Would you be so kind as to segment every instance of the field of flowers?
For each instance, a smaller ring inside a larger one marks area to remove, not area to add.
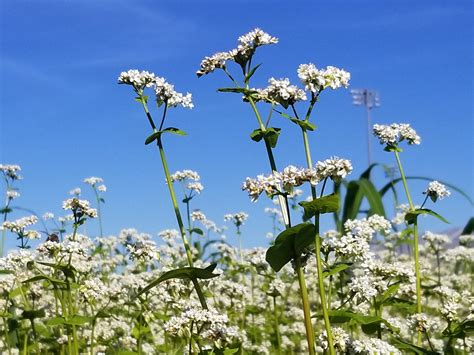
[[[85,178],[97,198],[92,202],[81,199],[81,190],[76,188],[62,204],[66,214],[57,218],[51,213],[13,218],[13,201],[20,197],[21,168],[17,165],[0,164],[5,184],[5,203],[0,211],[2,218],[2,257],[0,261],[1,322],[0,350],[2,354],[406,354],[474,354],[474,234],[474,218],[468,221],[460,237],[453,240],[446,235],[425,232],[432,218],[447,222],[442,216],[442,200],[459,188],[428,180],[424,191],[410,191],[411,177],[403,171],[403,162],[422,140],[409,124],[373,125],[373,134],[380,140],[380,146],[397,165],[399,176],[378,187],[371,177],[373,170],[382,166],[373,163],[358,178],[351,175],[353,169],[350,161],[336,156],[313,162],[309,135],[319,134],[312,116],[320,101],[333,90],[348,88],[351,74],[332,65],[319,70],[313,63],[301,64],[297,70],[301,88],[284,79],[269,78],[266,89],[253,88],[251,83],[259,68],[254,59],[260,47],[277,44],[279,40],[258,28],[238,38],[237,48],[204,58],[197,73],[200,78],[215,72],[229,78],[229,87],[217,89],[223,93],[237,94],[256,121],[256,128],[250,135],[257,149],[265,149],[269,162],[261,161],[261,170],[268,173],[245,179],[241,187],[251,201],[266,198],[273,200],[274,207],[265,210],[272,220],[269,247],[248,249],[230,245],[223,237],[224,229],[206,217],[206,211],[193,209],[193,198],[204,190],[198,173],[190,170],[169,172],[164,144],[170,135],[186,135],[185,131],[168,124],[176,107],[193,108],[192,95],[180,93],[165,79],[147,71],[131,70],[119,74],[118,82],[133,95],[151,131],[144,144],[157,146],[169,192],[163,199],[176,212],[176,229],[161,230],[158,238],[133,229],[122,230],[117,236],[105,237],[102,232],[101,213],[106,187],[100,177]],[[277,167],[278,157],[273,155],[282,129],[273,126],[275,117],[291,121],[305,152],[306,166]],[[239,238],[245,236],[247,215],[244,211],[222,216]],[[396,201],[398,214],[388,215],[387,196]],[[6,239],[17,239],[18,248],[4,253]],[[333,230],[321,230],[320,221],[324,218],[333,221]],[[90,219],[99,218],[99,231],[87,227]]]

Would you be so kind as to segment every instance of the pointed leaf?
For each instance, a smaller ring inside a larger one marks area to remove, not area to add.
[[[419,215],[424,214],[430,215],[435,217],[444,222],[449,224],[449,223],[446,219],[435,212],[429,209],[416,209],[416,210],[406,213],[405,217],[405,221],[409,224],[413,224],[416,220]]]
[[[303,251],[314,242],[316,231],[316,229],[314,225],[310,223],[302,223],[287,229],[278,235],[275,240],[274,245],[269,248],[266,253],[266,260],[275,271],[277,272],[290,261],[299,256],[300,256]]]
[[[188,279],[208,279],[213,278],[219,276],[219,274],[214,274],[213,272],[217,265],[218,264],[212,264],[207,267],[202,269],[193,267],[185,267],[177,269],[172,270],[165,273],[155,280],[150,283],[143,289],[137,294],[137,297],[147,292],[154,287],[163,282],[167,280],[175,278]]]
[[[474,231],[474,217],[471,217],[461,233],[461,235],[469,235],[473,233]]]
[[[307,220],[311,218],[317,214],[320,214],[336,212],[339,210],[339,195],[332,193],[334,194],[327,195],[320,198],[315,199],[311,201],[303,201],[298,204],[303,207],[304,211],[303,220]]]
[[[347,269],[351,266],[351,264],[343,263],[339,263],[330,268],[331,269],[325,270],[323,272],[323,277],[325,278],[338,274],[338,273]]]

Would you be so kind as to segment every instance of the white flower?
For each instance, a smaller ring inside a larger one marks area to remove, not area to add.
[[[208,74],[214,71],[215,69],[224,68],[226,60],[230,60],[232,58],[230,54],[227,52],[219,52],[209,57],[206,57],[201,61],[200,68],[196,73],[198,77]]]
[[[442,234],[435,234],[429,231],[426,231],[422,238],[426,241],[426,242],[429,248],[433,250],[435,252],[439,252],[444,246],[450,242],[450,238],[446,235]]]
[[[185,108],[192,109],[194,106],[192,102],[192,94],[188,93],[185,95],[174,90],[174,86],[161,77],[156,77],[153,83],[155,91],[156,96],[156,100],[159,106],[165,104],[169,107],[176,107],[180,105]]]
[[[187,184],[186,188],[190,190],[194,191],[199,194],[204,188],[202,184],[199,182],[191,182]]]
[[[190,170],[184,170],[182,171],[177,171],[173,174],[170,177],[171,181],[174,182],[179,181],[190,180],[199,181],[200,177],[198,173],[194,171]]]
[[[206,220],[206,217],[204,213],[199,210],[195,210],[191,213],[191,217],[192,221],[201,221],[201,222]]]
[[[12,180],[19,180],[23,178],[17,173],[20,171],[21,171],[21,167],[18,165],[8,165],[0,164],[0,170],[4,175]]]
[[[163,240],[168,241],[175,239],[179,237],[179,233],[177,230],[173,229],[168,229],[160,232],[158,234]]]
[[[82,214],[83,214],[91,218],[93,218],[97,217],[97,210],[89,207],[89,201],[85,200],[80,200],[76,198],[72,198],[67,200],[63,201],[63,206],[62,206],[64,210],[70,210],[74,212],[72,213],[82,218]]]
[[[338,68],[331,66],[329,66],[325,69],[318,70],[313,63],[302,64],[297,68],[298,76],[305,86],[305,89],[316,93],[328,87],[335,89],[342,87],[348,87],[350,78],[350,73]]]
[[[244,212],[237,212],[239,213],[231,214],[226,214],[224,217],[224,221],[231,221],[237,226],[243,225],[244,223],[248,218],[248,214]]]
[[[69,191],[69,194],[75,196],[80,196],[81,192],[81,189],[77,187],[78,188],[75,188]]]
[[[435,325],[432,321],[428,319],[427,315],[423,313],[418,313],[408,317],[407,321],[407,325],[410,329],[414,331],[425,332],[430,331]]]
[[[106,186],[103,184],[102,184],[98,186],[97,189],[99,192],[106,192],[107,190]]]
[[[278,38],[273,37],[259,28],[255,28],[255,29],[243,35],[238,38],[239,44],[246,47],[257,47],[263,45],[275,44],[278,43]]]
[[[338,157],[332,157],[323,161],[317,162],[316,167],[317,174],[320,180],[327,178],[331,178],[333,181],[338,182],[342,181],[347,175],[351,173],[352,169],[352,165],[350,161],[346,159],[342,159]]]
[[[275,102],[281,105],[286,108],[289,106],[294,104],[299,101],[303,101],[307,99],[305,92],[301,89],[294,85],[291,85],[288,78],[278,80],[274,78],[270,78],[268,82],[269,84],[267,88],[258,91],[258,96],[262,99],[269,102]]]
[[[17,233],[23,232],[24,229],[29,226],[37,223],[38,219],[39,218],[34,215],[30,215],[32,216],[23,217],[14,221],[7,221],[3,222],[2,227],[4,229]]]
[[[352,353],[356,354],[371,355],[375,354],[380,355],[397,355],[402,354],[400,350],[386,342],[380,339],[374,338],[365,338],[358,340],[353,340],[350,346],[351,350],[351,355]]]
[[[45,219],[45,221],[48,220],[52,219],[54,218],[54,214],[50,212],[45,212],[47,213],[44,213],[42,217],[44,221]]]
[[[20,197],[20,193],[18,191],[9,189],[8,191],[7,189],[6,196],[7,194],[7,199],[12,200],[17,198]]]
[[[155,78],[155,74],[147,71],[129,70],[129,71],[121,73],[118,79],[118,84],[123,84],[132,85],[136,91],[142,91],[146,87],[150,87],[153,85]]]
[[[429,183],[427,188],[425,192],[422,193],[427,194],[428,198],[429,196],[434,203],[438,200],[436,199],[442,199],[446,197],[449,197],[451,193],[447,190],[446,186],[442,184],[437,181],[433,181]]]
[[[373,132],[375,136],[379,139],[381,144],[384,144],[390,147],[396,146],[405,139],[409,145],[419,145],[421,141],[415,130],[411,128],[409,124],[400,124],[394,123],[390,125],[385,125],[375,124],[373,127]]]
[[[84,179],[84,183],[88,184],[92,186],[96,185],[96,184],[104,182],[103,181],[103,179],[99,177],[95,177],[93,176]]]
[[[127,245],[127,248],[130,253],[130,259],[135,261],[144,262],[148,262],[156,260],[159,260],[159,251],[154,242],[151,240],[142,239],[144,240],[139,241],[132,245],[131,244]]]

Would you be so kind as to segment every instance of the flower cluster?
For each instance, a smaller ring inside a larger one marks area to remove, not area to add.
[[[185,108],[192,109],[194,106],[192,102],[192,94],[188,93],[185,95],[174,90],[174,85],[168,83],[165,79],[160,77],[156,77],[154,83],[156,98],[158,105],[166,104],[168,108],[169,107],[176,107],[180,105]]]
[[[224,216],[224,220],[227,221],[231,221],[238,227],[244,224],[244,223],[248,218],[249,217],[247,213],[243,212],[240,212],[232,214],[227,214]]]
[[[264,45],[274,44],[278,43],[278,39],[272,36],[260,29],[257,28],[243,35],[238,38],[238,47],[227,52],[218,52],[211,56],[207,56],[201,61],[200,68],[196,73],[198,77],[211,73],[216,69],[223,69],[227,60],[231,60],[243,66],[247,63],[250,58],[254,53],[257,47]]]
[[[291,85],[288,78],[278,80],[274,78],[270,78],[268,82],[269,84],[266,88],[258,91],[258,99],[264,101],[273,103],[277,103],[281,105],[286,108],[294,104],[299,101],[303,101],[307,99],[305,92],[301,89],[294,85]]]
[[[147,71],[129,70],[127,72],[123,72],[119,75],[118,82],[119,84],[123,84],[132,85],[137,91],[141,92],[146,87],[152,87],[154,83],[156,77],[154,73],[151,73]]]
[[[36,231],[32,230],[24,230],[29,226],[38,223],[38,217],[34,215],[29,216],[23,217],[14,221],[7,221],[3,222],[2,227],[3,229],[8,230],[21,236],[30,239],[40,239],[40,233]]]
[[[169,176],[172,182],[188,180],[200,181],[200,177],[198,173],[194,171],[190,170],[185,170],[181,171],[177,171],[173,174]]]
[[[307,64],[302,64],[297,68],[298,76],[304,85],[306,90],[317,93],[328,87],[335,89],[342,87],[348,87],[350,78],[350,73],[342,69],[331,66],[321,70],[317,69],[315,65],[311,63]]]
[[[134,90],[140,95],[142,95],[144,88],[154,88],[157,104],[160,106],[165,103],[167,107],[176,107],[180,105],[183,107],[192,109],[194,106],[192,102],[192,94],[188,93],[185,95],[174,90],[174,85],[168,83],[165,79],[147,71],[129,70],[129,71],[121,73],[118,79],[118,84],[125,84],[133,86]]]
[[[317,163],[315,167],[311,168],[299,168],[292,165],[288,166],[281,172],[275,172],[269,175],[258,175],[255,179],[247,177],[242,186],[242,190],[247,191],[252,201],[256,201],[262,192],[266,192],[267,195],[272,196],[282,192],[280,186],[282,186],[286,191],[290,191],[295,187],[300,186],[307,181],[314,186],[323,180],[329,178],[336,182],[340,182],[344,178],[352,171],[352,166],[349,160],[334,157]]]
[[[439,199],[442,199],[446,197],[449,197],[451,193],[447,190],[446,186],[442,184],[437,181],[433,181],[428,184],[427,190],[423,192],[423,193],[430,197],[433,202],[435,202]]]
[[[22,170],[20,169],[22,168],[18,165],[14,165],[10,164],[11,165],[5,164],[0,164],[0,170],[5,176],[5,177],[10,179],[13,181],[22,179],[22,177],[17,173]]]
[[[72,211],[74,216],[79,217],[86,216],[92,218],[98,217],[97,216],[97,210],[93,208],[90,207],[90,202],[86,200],[82,200],[75,198],[64,200],[62,208],[65,210],[70,210]]]
[[[373,132],[375,136],[379,139],[381,144],[385,144],[389,147],[395,147],[405,139],[409,145],[420,145],[421,140],[414,129],[409,126],[411,125],[402,123],[400,124],[394,123],[389,125],[385,125],[375,124],[373,127]]]
[[[351,163],[349,160],[343,159],[336,157],[332,157],[323,161],[317,162],[316,167],[318,177],[320,181],[326,178],[330,178],[335,182],[341,182],[346,176],[352,172],[353,168]]]
[[[450,243],[450,239],[447,235],[443,234],[436,234],[429,231],[426,231],[422,238],[430,249],[435,252],[439,252],[446,244]]]

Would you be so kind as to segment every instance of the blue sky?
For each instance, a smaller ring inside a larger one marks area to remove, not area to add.
[[[248,136],[257,126],[251,111],[236,95],[217,93],[215,89],[229,84],[220,72],[199,79],[194,75],[202,58],[215,52],[234,48],[238,36],[258,26],[280,39],[280,44],[260,49],[255,61],[264,63],[255,78],[254,86],[264,86],[269,77],[288,77],[296,83],[296,69],[300,63],[314,62],[318,67],[333,65],[351,71],[351,88],[368,87],[381,93],[382,107],[373,112],[373,121],[378,123],[409,122],[422,138],[421,146],[407,148],[402,156],[407,174],[428,176],[458,185],[473,197],[472,14],[471,1],[324,1],[310,2],[266,1],[65,1],[7,1],[1,1],[1,43],[0,162],[22,165],[24,178],[19,184],[22,194],[16,205],[30,208],[41,214],[47,210],[61,215],[60,205],[70,189],[79,186],[88,194],[82,180],[91,175],[103,177],[108,188],[104,210],[104,227],[106,234],[116,234],[121,228],[132,227],[153,234],[162,229],[176,227],[157,151],[154,146],[144,146],[143,142],[150,132],[145,118],[130,89],[116,84],[120,71],[134,68],[152,71],[174,83],[178,91],[193,92],[195,107],[192,111],[177,109],[170,112],[168,123],[187,131],[187,137],[168,137],[165,143],[171,170],[192,169],[200,172],[205,189],[194,205],[218,223],[222,223],[223,214],[243,210],[251,214],[245,230],[244,246],[264,245],[267,241],[264,236],[270,229],[270,220],[264,215],[265,199],[253,205],[239,188],[245,177],[269,172],[263,145],[252,142]],[[313,117],[319,129],[310,136],[314,159],[323,159],[336,155],[353,160],[355,177],[366,168],[365,118],[363,110],[352,105],[348,90],[325,91]],[[275,154],[279,168],[289,164],[304,165],[304,153],[299,133],[294,126],[275,118],[274,125],[284,128]],[[462,226],[473,213],[472,206],[456,193],[450,199],[442,201],[434,208],[452,222],[450,227]],[[375,161],[393,165],[395,160],[373,140]],[[425,183],[412,183],[412,192],[421,201]],[[447,227],[427,218],[424,227],[442,231]],[[385,182],[380,174],[379,185]]]

